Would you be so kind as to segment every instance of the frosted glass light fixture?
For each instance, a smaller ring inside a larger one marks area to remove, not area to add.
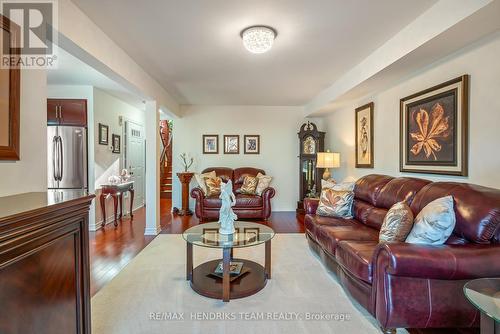
[[[257,54],[265,53],[271,49],[274,41],[278,33],[273,28],[265,26],[252,26],[245,29],[241,32],[241,36],[244,45],[246,49],[250,52]]]

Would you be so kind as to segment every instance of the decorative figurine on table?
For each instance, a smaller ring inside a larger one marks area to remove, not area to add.
[[[234,222],[238,217],[233,211],[232,207],[236,204],[236,198],[234,194],[231,179],[226,183],[221,183],[221,192],[219,197],[222,201],[221,207],[219,213],[219,222],[220,224],[219,233],[225,235],[229,235],[235,233]]]

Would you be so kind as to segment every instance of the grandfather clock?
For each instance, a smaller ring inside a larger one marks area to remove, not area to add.
[[[299,200],[297,203],[297,213],[304,213],[303,202],[304,198],[311,197],[316,197],[321,188],[321,176],[323,171],[316,169],[317,152],[324,152],[324,142],[325,132],[321,132],[317,130],[317,127],[314,123],[308,122],[302,125],[298,134],[299,140],[299,180],[300,184],[299,191]]]

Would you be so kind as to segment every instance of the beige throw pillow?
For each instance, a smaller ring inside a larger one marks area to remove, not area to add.
[[[207,196],[218,195],[221,193],[221,187],[222,179],[219,177],[216,177],[212,178],[206,178],[205,181],[207,189]]]
[[[380,230],[379,237],[379,242],[404,242],[412,228],[413,224],[414,216],[412,211],[406,202],[402,201],[394,204],[389,210],[386,215]]]
[[[422,209],[416,218],[412,229],[406,240],[406,243],[436,245],[441,245],[445,243],[453,231],[456,223],[454,208],[453,196],[447,196],[445,197],[439,198],[431,202]]]
[[[210,171],[212,172],[209,172],[201,174],[195,174],[195,178],[199,186],[202,190],[205,196],[206,194],[207,196],[207,188],[205,179],[208,178],[215,178],[216,176],[216,175],[215,171]]]
[[[346,218],[352,218],[352,205],[354,197],[354,192],[350,191],[336,191],[331,189],[325,188],[321,193],[319,205],[317,210],[317,214],[321,216],[326,216]]]
[[[240,188],[238,192],[242,194],[255,195],[258,181],[257,177],[250,176],[245,176],[243,184]]]
[[[255,193],[260,196],[261,196],[263,191],[270,186],[271,180],[272,182],[272,177],[270,176],[264,175],[260,173],[258,173],[257,176],[258,182]]]

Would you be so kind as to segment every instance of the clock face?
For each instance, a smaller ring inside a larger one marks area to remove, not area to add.
[[[306,154],[315,154],[316,152],[316,143],[315,139],[311,136],[307,136],[303,143],[303,153]]]

